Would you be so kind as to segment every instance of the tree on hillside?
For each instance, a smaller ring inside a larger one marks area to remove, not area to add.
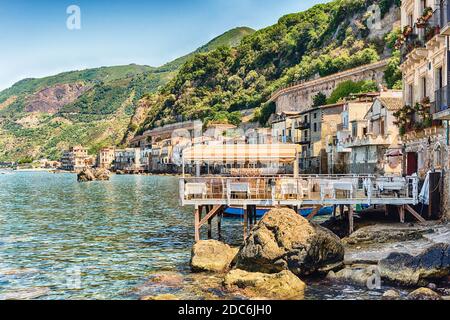
[[[377,84],[373,81],[362,81],[356,82],[349,80],[343,82],[338,85],[327,100],[327,104],[333,104],[343,100],[344,99],[349,97],[353,94],[364,93],[378,91]]]
[[[313,107],[317,107],[325,105],[327,101],[327,99],[326,95],[321,92],[320,92],[314,96],[313,99]]]

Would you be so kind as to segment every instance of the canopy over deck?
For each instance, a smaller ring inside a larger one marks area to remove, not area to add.
[[[297,161],[298,153],[298,146],[294,144],[231,144],[227,145],[200,145],[184,150],[183,155],[183,159],[184,163],[193,162],[203,162],[207,163],[218,162],[272,162],[293,163]]]

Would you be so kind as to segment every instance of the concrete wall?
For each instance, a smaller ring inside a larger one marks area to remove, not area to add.
[[[349,70],[329,76],[310,81],[281,90],[277,92],[273,95],[271,100],[276,102],[276,112],[280,113],[284,111],[297,111],[302,112],[312,106],[313,99],[316,94],[321,92],[329,96],[337,86],[340,83],[349,80],[355,81],[368,80],[372,80],[379,84],[384,83],[384,71],[388,61],[381,61],[376,63]]]

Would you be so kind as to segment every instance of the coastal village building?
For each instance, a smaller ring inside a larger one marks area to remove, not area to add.
[[[345,118],[343,125],[345,125],[351,130],[351,134],[338,142],[344,149],[350,149],[351,153],[349,161],[350,167],[348,172],[359,174],[396,174],[400,175],[402,172],[401,160],[402,152],[402,146],[399,135],[399,129],[395,124],[396,120],[394,113],[401,109],[403,100],[401,91],[391,91],[381,92],[374,100],[367,112],[361,121],[361,112],[364,108],[364,105],[360,106],[349,104],[346,109],[361,109],[352,113],[353,120],[347,124]]]
[[[61,160],[61,169],[68,171],[79,171],[84,169],[87,167],[93,167],[95,164],[95,158],[88,155],[88,149],[81,146],[76,146],[71,148],[68,150],[64,151]]]
[[[141,163],[141,152],[140,148],[128,148],[124,149],[116,149],[114,153],[114,171],[121,171],[131,173],[143,172],[144,169]]]
[[[115,158],[115,148],[111,147],[101,148],[100,150],[97,157],[97,165],[100,169],[101,168],[109,170],[112,168]]]
[[[433,172],[430,188],[440,190],[433,196],[434,208],[441,207],[449,215],[449,197],[450,176],[445,172],[449,170],[449,144],[448,137],[449,103],[448,99],[449,95],[449,75],[448,62],[449,56],[448,47],[450,31],[449,24],[449,4],[447,0],[441,1],[425,1],[403,0],[401,6],[401,19],[403,34],[396,44],[401,47],[402,57],[401,67],[403,74],[404,106],[397,114],[398,122],[403,137],[405,156],[405,173],[409,175],[416,173],[424,180],[429,170]],[[436,210],[430,208],[429,216],[437,216]]]
[[[368,93],[364,94],[356,95],[354,99],[345,102],[341,116],[341,120],[337,127],[336,135],[333,143],[328,145],[327,150],[329,167],[328,172],[338,174],[343,174],[352,173],[351,158],[352,149],[347,147],[346,144],[350,141],[352,137],[363,136],[367,127],[365,117],[369,109],[372,105],[374,98],[380,94],[378,93]]]

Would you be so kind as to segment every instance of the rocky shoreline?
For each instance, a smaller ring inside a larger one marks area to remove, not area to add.
[[[319,225],[309,222],[289,209],[273,209],[252,229],[244,244],[239,248],[234,248],[215,240],[200,241],[194,245],[190,264],[192,272],[187,278],[195,278],[196,288],[200,288],[196,295],[206,299],[304,299],[311,277],[319,278],[323,283],[336,284],[347,284],[379,292],[378,299],[397,300],[448,300],[450,295],[450,227],[445,223],[432,222],[421,225],[387,223],[370,225],[361,227],[352,235],[341,239],[329,230]],[[142,299],[176,299],[184,297],[166,294],[150,296],[141,294]],[[163,277],[167,280],[156,283],[163,286],[174,281],[174,277]],[[184,282],[186,277],[177,274],[174,282]]]

